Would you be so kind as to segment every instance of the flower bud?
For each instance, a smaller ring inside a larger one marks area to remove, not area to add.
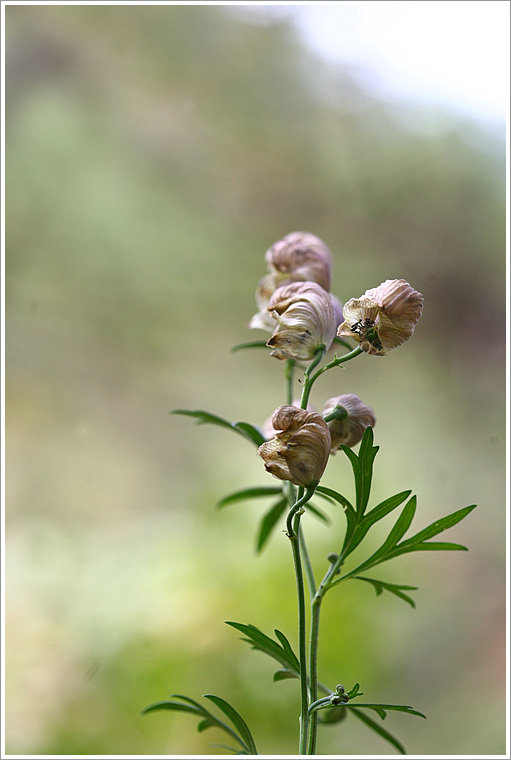
[[[359,343],[362,350],[373,355],[386,355],[387,351],[400,345],[411,337],[422,312],[423,296],[412,288],[407,282],[402,280],[387,280],[378,287],[366,291],[362,298],[349,300],[343,307],[344,321],[337,330],[337,335],[342,338],[347,337],[353,338]]]
[[[266,470],[280,480],[287,480],[298,486],[308,487],[313,483],[320,480],[327,464],[331,445],[331,436],[327,425],[321,415],[288,405],[284,405],[275,410],[272,419],[273,429],[277,431],[274,437],[260,446],[258,452],[264,461]]]
[[[291,359],[308,362],[313,359],[318,349],[323,345],[327,350],[331,345],[335,336],[335,318],[330,295],[320,286],[312,282],[301,282],[288,284],[278,288],[272,296],[267,307],[277,321],[277,328],[267,344],[274,349],[271,355],[279,359]]]
[[[367,427],[373,427],[376,423],[376,418],[373,410],[362,402],[359,397],[353,394],[344,394],[337,397],[331,398],[326,401],[322,416],[326,418],[330,417],[327,423],[331,434],[331,454],[335,454],[342,444],[352,448],[360,441]],[[335,418],[331,418],[335,411],[339,412]]]
[[[292,232],[272,245],[265,254],[265,258],[270,270],[274,276],[276,285],[279,286],[289,281],[312,281],[320,285],[324,290],[329,291],[331,286],[331,275],[332,259],[330,251],[324,242],[316,236],[307,232]]]

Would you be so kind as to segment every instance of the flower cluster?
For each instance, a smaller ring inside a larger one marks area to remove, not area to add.
[[[332,259],[330,251],[323,241],[311,233],[293,232],[272,245],[265,256],[269,272],[258,282],[256,301],[259,310],[251,319],[249,327],[263,329],[273,333],[267,342],[275,358],[295,362],[312,362],[329,350],[336,338],[352,338],[358,345],[360,352],[381,357],[411,338],[422,312],[423,296],[402,279],[387,280],[377,287],[368,290],[359,298],[352,298],[344,305],[330,292]],[[321,416],[307,404],[307,410],[298,407],[298,402],[280,407],[274,412],[271,420],[274,433],[258,450],[267,470],[277,478],[305,487],[320,480],[330,456],[342,446],[352,447],[359,443],[367,427],[374,427],[376,420],[375,412],[354,394],[348,393],[326,400]],[[336,358],[330,366],[335,366],[344,360]]]

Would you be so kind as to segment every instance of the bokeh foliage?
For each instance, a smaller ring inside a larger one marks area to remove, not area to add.
[[[144,706],[171,693],[218,694],[230,700],[248,721],[261,753],[295,753],[298,696],[295,682],[271,683],[272,666],[250,651],[222,621],[233,619],[295,636],[295,600],[289,547],[277,534],[257,559],[253,540],[261,512],[257,505],[213,508],[223,494],[249,485],[271,485],[252,446],[219,429],[195,428],[188,419],[167,416],[171,408],[206,408],[229,419],[261,424],[283,400],[281,365],[261,351],[230,353],[231,346],[254,337],[244,328],[255,309],[254,292],[269,244],[294,229],[310,230],[325,240],[334,254],[334,292],[344,301],[390,277],[405,278],[426,297],[415,339],[385,359],[365,357],[321,383],[316,401],[353,391],[376,410],[375,441],[381,448],[374,486],[376,494],[409,488],[418,494],[418,526],[473,502],[480,507],[451,537],[470,547],[468,555],[402,558],[395,574],[419,586],[416,611],[369,588],[348,585],[325,603],[320,678],[349,685],[358,681],[373,700],[406,701],[429,716],[420,727],[394,716],[392,726],[410,752],[421,754],[490,754],[504,751],[504,542],[505,168],[503,136],[441,114],[433,115],[369,97],[353,77],[315,60],[286,18],[260,21],[222,6],[29,6],[6,7],[6,125],[7,595],[6,750],[14,754],[204,754],[215,737],[197,734],[193,720],[177,715],[138,715]],[[319,753],[376,755],[390,750],[361,726],[345,724],[323,729]],[[343,520],[333,511],[334,529],[312,521],[313,547],[318,558],[337,548]],[[326,486],[352,488],[346,460],[330,462]]]

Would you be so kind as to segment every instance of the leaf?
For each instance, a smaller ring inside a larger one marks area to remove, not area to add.
[[[305,506],[308,511],[327,524],[331,524],[330,519],[320,510],[316,507],[309,501]]]
[[[343,445],[341,448],[350,460],[354,472],[356,493],[356,511],[360,518],[362,517],[367,506],[371,489],[373,465],[374,459],[380,447],[373,446],[373,432],[371,427],[367,427],[362,438],[358,456],[350,448]]]
[[[233,424],[233,428],[239,432],[247,438],[255,443],[258,447],[266,441],[266,439],[262,434],[259,429],[249,423],[243,422],[237,422]]]
[[[148,706],[141,712],[144,714],[158,710],[165,709],[192,713],[202,718],[198,725],[198,731],[201,732],[210,727],[215,727],[222,730],[237,741],[243,750],[247,750],[247,754],[252,754],[253,744],[250,746],[227,725],[222,721],[217,718],[196,701],[183,695],[173,694],[171,698]]]
[[[466,517],[477,505],[472,505],[461,509],[451,514],[437,520],[433,523],[399,545],[402,547],[409,544],[425,541],[453,526]]]
[[[361,576],[351,576],[355,579],[365,581],[373,585],[377,595],[381,595],[384,590],[388,591],[407,602],[414,608],[416,607],[414,600],[402,591],[407,590],[417,590],[417,587],[403,585],[393,584]]]
[[[374,710],[380,714],[389,711],[397,711],[404,712],[407,714],[418,716],[426,719],[426,716],[420,712],[407,705],[382,704],[378,703],[356,703],[356,709],[364,708]],[[349,702],[345,704],[347,708],[351,707]],[[381,718],[384,719],[385,715]]]
[[[283,490],[279,487],[262,486],[260,487],[255,487],[243,489],[239,491],[234,492],[223,498],[216,504],[217,508],[221,508],[228,505],[238,502],[252,499],[280,494]]]
[[[287,641],[287,647],[284,647],[280,644],[267,636],[254,626],[229,621],[225,621],[229,625],[243,633],[247,638],[243,640],[251,644],[253,649],[264,652],[277,661],[287,669],[293,672],[299,677],[300,667],[298,659]]]
[[[253,738],[247,725],[243,719],[235,709],[227,702],[223,699],[217,696],[209,694],[204,695],[204,697],[212,701],[228,717],[237,729],[245,744],[249,754],[257,755],[257,752]]]
[[[399,506],[412,492],[408,490],[390,497],[371,510],[354,530],[351,536],[347,534],[345,540],[342,551],[344,559],[358,546],[374,523],[382,519],[388,514]]]
[[[252,341],[254,342],[249,342],[238,344],[231,348],[231,352],[236,352],[240,350],[255,348],[267,348],[267,344],[266,341]]]
[[[287,506],[287,499],[283,497],[276,502],[264,516],[261,521],[258,534],[256,549],[257,553],[261,552],[264,546],[269,538],[279,519],[285,511]]]
[[[390,733],[384,729],[371,718],[362,711],[359,712],[357,708],[352,707],[350,711],[370,728],[391,744],[402,754],[406,754],[406,751],[403,745],[394,737]]]
[[[345,539],[345,544],[352,536],[356,528],[357,521],[355,509],[352,505],[343,495],[332,489],[322,486],[318,486],[315,491],[319,495],[328,497],[341,504],[344,509],[347,522],[347,527]]]
[[[241,435],[246,439],[259,446],[266,440],[260,431],[252,425],[248,423],[240,422],[232,423],[214,414],[201,410],[183,410],[180,409],[171,411],[175,414],[183,415],[193,417],[197,419],[199,424],[212,424],[233,430]]]
[[[287,669],[278,669],[273,675],[273,681],[276,682],[283,680],[299,678],[297,674]]]

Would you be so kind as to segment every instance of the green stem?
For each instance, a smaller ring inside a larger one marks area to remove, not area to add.
[[[309,703],[309,689],[307,669],[306,613],[304,580],[300,548],[300,520],[304,504],[311,498],[318,483],[315,482],[309,486],[305,492],[303,487],[299,488],[296,502],[290,510],[287,520],[287,534],[290,540],[292,549],[297,589],[298,609],[298,624],[301,700],[299,747],[299,755],[307,754],[309,719],[308,709]]]
[[[310,701],[312,705],[318,698],[318,649],[320,617],[321,605],[324,594],[328,587],[329,581],[332,576],[335,566],[332,562],[322,582],[317,589],[311,604],[311,624],[310,639],[309,662],[310,671],[309,675],[310,683]],[[307,754],[314,755],[316,746],[318,722],[318,717],[315,711],[310,714],[310,728],[308,742],[308,749]]]
[[[358,345],[355,349],[341,357],[336,357],[330,362],[319,369],[313,374],[312,372],[322,359],[324,354],[324,349],[320,355],[320,350],[304,374],[304,384],[301,401],[301,408],[306,409],[313,384],[319,377],[323,373],[328,370],[338,366],[358,356],[363,353],[362,349]]]
[[[286,386],[286,392],[287,404],[292,405],[293,403],[293,379],[295,364],[295,360],[289,358],[286,362],[284,374],[285,378]]]

